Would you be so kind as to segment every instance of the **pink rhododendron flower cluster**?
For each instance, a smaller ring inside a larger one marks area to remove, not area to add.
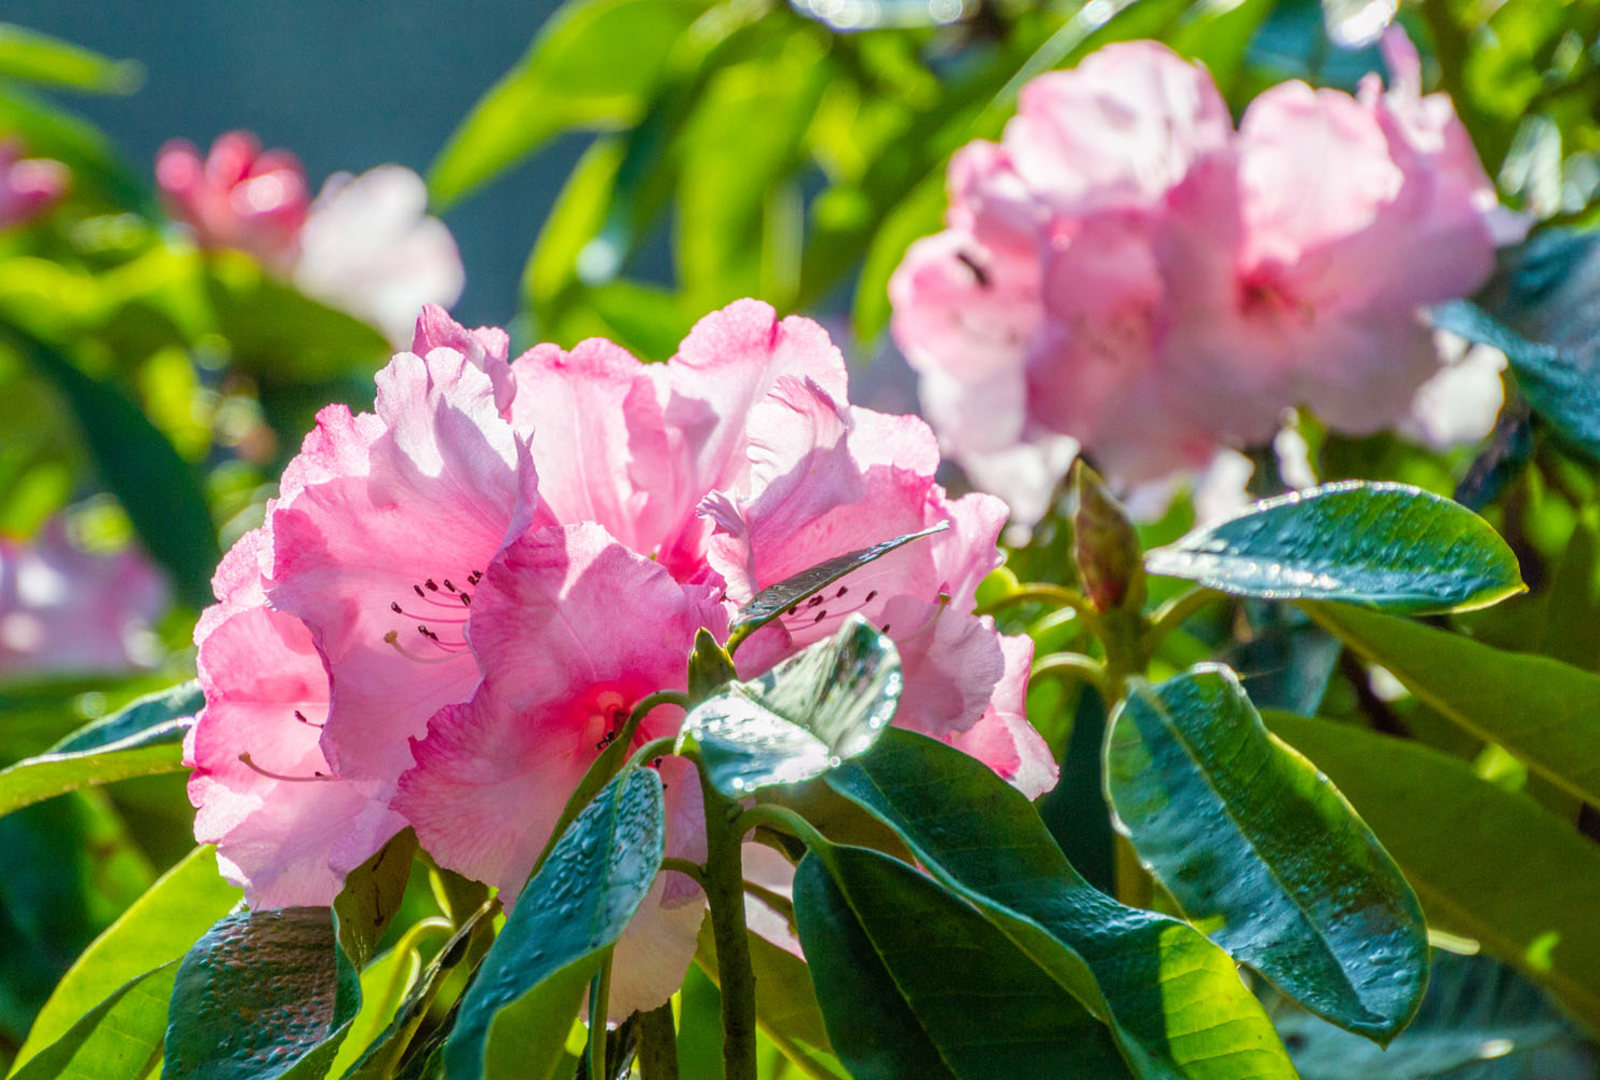
[[[14,139],[0,139],[0,230],[29,223],[45,213],[59,201],[66,189],[70,172],[62,163],[47,159],[24,159],[20,144]]]
[[[166,610],[170,597],[163,577],[141,552],[132,547],[111,555],[94,554],[73,543],[63,520],[49,521],[31,544],[0,538],[0,674],[117,672],[151,665],[157,647],[150,627]]]
[[[1390,86],[1369,75],[1355,96],[1289,81],[1254,99],[1236,129],[1210,74],[1152,41],[1107,46],[1071,70],[1043,75],[1027,85],[1001,143],[974,142],[950,163],[948,229],[913,246],[891,282],[895,338],[921,376],[924,408],[949,448],[980,484],[1022,497],[1059,472],[1077,442],[1110,476],[1134,484],[1205,465],[1220,446],[1253,447],[1269,443],[1288,409],[1306,405],[1335,430],[1362,435],[1393,425],[1407,414],[1414,393],[1438,368],[1438,355],[1418,308],[1472,292],[1488,277],[1504,213],[1446,96],[1421,94],[1419,57],[1397,27],[1383,39]]]
[[[305,293],[377,326],[396,346],[407,342],[420,309],[427,304],[451,305],[461,294],[465,277],[456,246],[444,222],[427,215],[426,185],[413,171],[396,165],[383,165],[357,177],[342,173],[331,177],[312,201],[302,165],[292,154],[281,150],[262,151],[258,140],[246,131],[220,135],[206,156],[185,140],[172,140],[158,152],[155,176],[168,212],[187,226],[203,249],[242,249]]]
[[[329,903],[345,874],[407,824],[438,862],[516,896],[579,779],[646,695],[685,688],[687,656],[699,628],[724,638],[731,615],[760,589],[833,556],[942,523],[948,528],[867,565],[751,636],[736,655],[742,677],[758,674],[861,613],[898,644],[906,683],[896,722],[964,747],[1032,796],[1054,785],[1055,764],[1022,713],[1032,642],[998,634],[990,620],[973,614],[977,584],[997,564],[1004,505],[986,494],[949,499],[933,478],[940,454],[924,422],[850,406],[844,360],[819,325],[746,300],[703,319],[668,363],[646,364],[603,339],[567,351],[545,344],[510,362],[503,332],[460,328],[435,307],[424,312],[411,347],[380,372],[374,414],[324,409],[261,526],[229,552],[196,638],[207,704],[187,747],[199,840],[217,844],[223,868],[257,906]],[[619,945],[610,1001],[613,1016],[661,1004],[682,980],[704,911],[704,898],[687,876],[664,872]],[[704,859],[703,811],[693,765],[671,756],[656,762],[666,785],[668,854]],[[666,704],[648,712],[635,743],[676,732],[683,710]]]

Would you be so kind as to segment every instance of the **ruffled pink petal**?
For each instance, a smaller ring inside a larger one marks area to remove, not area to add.
[[[983,762],[1031,799],[1053,788],[1058,780],[1059,770],[1046,742],[1026,718],[1026,691],[1034,649],[1032,639],[1019,635],[999,638],[1005,661],[1004,674],[995,690],[992,702],[975,726],[949,740],[953,745]]]
[[[515,380],[509,365],[510,338],[505,330],[495,327],[481,327],[471,330],[452,320],[444,308],[436,304],[424,304],[417,320],[410,349],[412,353],[425,357],[436,348],[453,349],[489,376],[494,386],[495,403],[503,416],[509,417],[510,406],[515,394]]]

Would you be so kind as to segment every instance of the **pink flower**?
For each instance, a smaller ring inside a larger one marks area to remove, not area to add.
[[[268,608],[261,568],[271,544],[265,529],[247,534],[227,553],[213,581],[219,603],[205,611],[196,629],[198,671],[207,702],[185,743],[185,762],[193,767],[187,791],[198,811],[194,830],[198,842],[216,844],[222,876],[245,889],[248,902],[255,908],[330,904],[340,890],[344,874],[370,856],[403,823],[375,799],[379,784],[336,777],[318,743],[328,712],[328,678],[309,631],[299,620]],[[352,829],[352,823],[376,818],[388,824],[362,830]]]
[[[1307,405],[1337,430],[1364,434],[1398,423],[1412,395],[1439,365],[1418,307],[1472,292],[1490,273],[1496,238],[1511,234],[1448,98],[1421,94],[1417,56],[1398,29],[1384,39],[1393,85],[1368,77],[1358,97],[1287,82],[1259,96],[1235,132],[1209,74],[1152,42],[1108,46],[1071,71],[1050,73],[1027,85],[1001,144],[973,143],[951,161],[948,231],[914,244],[891,283],[895,337],[923,378],[924,407],[956,459],[1015,498],[1063,466],[1069,437],[1115,478],[1130,485],[1204,467],[1221,446],[1258,446],[1270,440],[1286,409]]]
[[[21,145],[15,139],[0,139],[0,229],[26,224],[40,217],[58,202],[65,192],[70,176],[67,167],[59,162],[47,159],[21,159]]]
[[[311,297],[345,311],[381,330],[398,347],[407,342],[424,305],[450,305],[460,297],[465,277],[454,241],[444,223],[426,214],[426,184],[412,171],[396,165],[380,166],[356,178],[344,172],[330,177],[313,203],[300,161],[284,150],[262,151],[255,135],[240,131],[220,135],[205,158],[185,140],[172,140],[158,152],[155,176],[168,212],[189,228],[202,249],[242,249]]]
[[[299,233],[308,215],[309,195],[304,172],[297,158],[283,150],[262,151],[259,141],[250,132],[236,131],[219,136],[204,159],[194,145],[184,140],[168,141],[157,154],[156,181],[168,212],[191,229],[198,244],[205,249],[234,248],[249,252],[268,267],[287,271],[298,253]]]
[[[150,628],[168,606],[168,589],[158,570],[133,547],[114,555],[95,555],[72,543],[62,520],[49,521],[33,544],[25,544],[0,538],[0,673],[81,673],[130,670],[152,664],[158,648]]]

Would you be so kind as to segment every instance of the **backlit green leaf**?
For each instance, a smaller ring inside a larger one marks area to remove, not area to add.
[[[444,1050],[444,1063],[452,1080],[512,1080],[512,1074],[497,1072],[494,1063],[517,1062],[516,1079],[546,1080],[563,1060],[566,1037],[588,981],[595,975],[653,883],[663,855],[663,804],[660,777],[650,769],[631,769],[611,782],[575,820],[526,887],[461,1003],[458,1023]]]
[[[1145,565],[1151,573],[1188,579],[1227,593],[1276,599],[1324,599],[1411,613],[1464,610],[1487,606],[1523,590],[1515,556],[1488,524],[1460,505],[1409,485],[1345,481],[1265,500],[1234,518],[1195,531],[1171,545],[1148,552]]]
[[[1037,967],[976,910],[906,864],[865,848],[837,847],[824,854],[809,853],[797,869],[794,892],[797,923],[833,1047],[856,1080],[956,1080],[1026,1077],[1042,1080],[1131,1076],[1108,1033],[1069,993]]]
[[[168,1013],[169,999],[178,965],[173,960],[128,982],[78,1021],[61,1038],[43,1049],[26,1064],[11,1074],[14,1080],[140,1080],[160,1057]]]
[[[816,643],[752,681],[730,683],[695,706],[684,719],[682,740],[696,747],[711,782],[727,796],[739,797],[769,785],[808,781],[869,748],[892,720],[903,686],[899,657],[892,641],[857,614],[851,614],[832,638]]]
[[[1430,707],[1482,738],[1499,744],[1551,781],[1594,804],[1600,799],[1600,676],[1541,655],[1505,652],[1458,634],[1402,619],[1391,618],[1333,605],[1306,605],[1315,620],[1361,656],[1382,666]]]
[[[143,80],[143,69],[137,62],[111,60],[86,49],[29,29],[7,23],[0,23],[0,78],[16,79],[53,87],[93,93],[128,94],[138,89]]]
[[[1292,1078],[1287,1056],[1259,1004],[1244,986],[1229,956],[1186,923],[1119,903],[1087,884],[1060,851],[1030,802],[980,761],[931,738],[893,728],[872,751],[828,775],[829,785],[890,825],[934,878],[972,904],[1041,970],[1105,1020],[1139,1076],[1228,1080],[1237,1076]]]
[[[1417,1008],[1426,982],[1428,947],[1421,909],[1400,871],[1343,797],[1309,763],[1270,735],[1229,668],[1207,664],[1155,686],[1137,682],[1114,716],[1106,747],[1106,789],[1119,821],[1138,853],[1191,918],[1221,920],[1213,939],[1288,995],[1332,1022],[1385,1044],[1399,1032]]]

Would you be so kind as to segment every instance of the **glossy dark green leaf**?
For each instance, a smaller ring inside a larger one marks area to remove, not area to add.
[[[729,644],[733,648],[745,637],[854,571],[909,543],[945,530],[948,523],[942,523],[920,532],[899,536],[875,545],[830,559],[763,589],[739,609],[730,623]]]
[[[663,855],[663,800],[660,777],[650,769],[631,769],[611,782],[576,819],[526,886],[462,1002],[458,1023],[444,1050],[444,1061],[452,1080],[499,1079],[490,1063],[518,1061],[517,1078],[547,1079],[562,1060],[565,1040],[588,982],[595,975],[653,883]]]
[[[446,207],[506,170],[559,132],[572,128],[609,130],[633,124],[643,112],[650,92],[660,78],[676,41],[698,13],[696,4],[675,0],[580,0],[564,5],[539,33],[524,58],[477,103],[432,164],[429,176],[431,193]]]
[[[710,781],[725,795],[736,798],[770,785],[801,782],[817,776],[869,748],[892,720],[903,686],[898,653],[892,641],[857,614],[851,614],[831,638],[816,643],[752,681],[730,683],[691,709],[683,722],[682,739],[696,747]]]
[[[259,1080],[322,1077],[360,1003],[359,977],[339,947],[332,910],[325,907],[296,907],[226,915],[193,946],[180,964],[172,995],[163,1069],[165,1080]]]
[[[1427,993],[1415,1020],[1384,1050],[1298,1010],[1280,1015],[1276,1022],[1290,1044],[1302,1080],[1425,1080],[1441,1076],[1465,1080],[1562,1080],[1590,1080],[1596,1072],[1593,1056],[1582,1048],[1580,1036],[1536,987],[1509,968],[1482,956],[1462,956],[1436,951]]]
[[[397,913],[408,883],[413,859],[419,848],[414,831],[407,827],[386,843],[362,864],[348,874],[332,906],[337,919],[340,944],[346,955],[359,971],[371,961],[388,925]]]
[[[1131,1076],[1106,1030],[1074,998],[1040,970],[976,910],[906,864],[865,848],[837,847],[823,855],[809,853],[796,871],[794,894],[797,922],[831,1043],[855,1080],[1001,1080]]]
[[[11,1074],[12,1080],[140,1080],[160,1058],[168,1014],[169,999],[178,967],[174,960],[126,983],[83,1017],[64,1034]]]
[[[72,1025],[130,981],[158,967],[181,959],[194,942],[241,899],[241,891],[219,877],[214,848],[198,848],[164,875],[86,949],[58,984],[35,1019],[15,1062],[19,1066],[68,1033]]]
[[[1427,978],[1428,943],[1419,903],[1394,862],[1344,798],[1311,764],[1270,735],[1230,669],[1208,663],[1158,685],[1137,682],[1114,715],[1106,747],[1106,788],[1120,824],[1139,854],[1190,917],[1222,922],[1213,939],[1292,998],[1338,1025],[1385,1044],[1401,1030],[1419,1005]]]
[[[1506,254],[1498,274],[1477,302],[1462,300],[1439,305],[1429,311],[1435,326],[1504,351],[1523,397],[1570,445],[1600,460],[1600,351],[1593,297],[1600,270],[1600,250],[1596,233],[1552,228],[1541,232],[1520,248]]]
[[[137,62],[112,60],[83,48],[33,30],[7,23],[0,23],[0,78],[15,79],[52,87],[91,93],[128,94],[138,89],[143,80],[143,69]]]
[[[1480,942],[1485,950],[1547,988],[1591,1028],[1600,1023],[1600,924],[1591,915],[1600,908],[1600,848],[1525,795],[1508,791],[1475,775],[1471,765],[1413,741],[1384,736],[1341,723],[1274,713],[1266,718],[1271,729],[1310,759],[1337,784],[1403,868],[1421,900],[1431,924]]]
[[[1464,610],[1487,606],[1525,589],[1512,551],[1485,521],[1456,503],[1408,485],[1347,480],[1266,500],[1235,517],[1191,533],[1176,543],[1147,553],[1146,566],[1151,573],[1188,579],[1223,592],[1274,599],[1322,599],[1410,613]]]
[[[1384,667],[1424,703],[1481,738],[1500,744],[1546,778],[1592,803],[1600,803],[1600,727],[1594,720],[1600,713],[1600,676],[1544,656],[1502,651],[1458,634],[1402,619],[1391,618],[1333,605],[1306,605],[1313,618],[1362,657]]]
[[[978,760],[933,739],[894,728],[874,750],[828,775],[829,785],[890,825],[934,878],[972,904],[1033,964],[1107,1022],[1138,1076],[1176,1078],[1293,1077],[1289,1061],[1266,1016],[1227,955],[1186,923],[1119,903],[1087,884],[1060,852],[1030,802]]]
[[[32,803],[85,786],[182,769],[182,740],[204,700],[197,683],[191,682],[139,699],[116,713],[81,728],[43,754],[20,762],[0,771],[0,816]]]
[[[194,469],[184,460],[130,398],[112,384],[91,378],[43,342],[29,341],[26,352],[35,369],[55,386],[72,410],[101,477],[123,507],[148,552],[169,574],[180,598],[196,609],[211,601],[210,576],[221,556],[216,533]]]

